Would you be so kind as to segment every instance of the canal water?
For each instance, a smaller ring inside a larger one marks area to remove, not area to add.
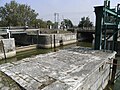
[[[5,60],[0,60],[0,64],[7,63],[7,62],[11,62],[20,60],[24,58],[30,57],[34,57],[35,55],[48,53],[51,52],[57,51],[57,50],[69,48],[77,46],[86,47],[92,47],[92,43],[88,42],[79,42],[74,44],[73,44],[59,47],[55,49],[35,49],[21,52],[17,53],[16,57]]]
[[[17,53],[16,57],[5,60],[0,60],[0,64],[9,63],[7,62],[12,62],[20,60],[24,58],[30,57],[34,57],[35,55],[48,53],[51,52],[57,51],[57,50],[69,48],[77,46],[86,47],[93,47],[92,43],[88,42],[79,42],[75,44],[74,44],[61,47],[54,49],[35,49],[22,52]],[[12,80],[5,75],[1,72],[0,73],[0,90],[3,88],[5,90],[9,90],[7,89],[13,90],[11,89],[16,90],[20,90],[19,84],[18,86],[13,80]],[[118,78],[115,84],[114,83],[114,87],[113,85],[108,85],[108,87],[104,90],[120,90],[120,78]],[[119,64],[120,62],[120,57],[117,57]],[[120,67],[118,67],[118,70],[120,70]]]

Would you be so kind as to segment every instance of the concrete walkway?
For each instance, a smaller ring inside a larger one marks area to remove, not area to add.
[[[78,88],[81,90],[84,88],[83,90],[87,90],[90,86],[94,85],[94,82],[101,77],[101,79],[100,80],[107,77],[108,76],[104,77],[101,75],[105,72],[100,71],[99,67],[104,64],[106,66],[103,66],[106,71],[105,74],[108,75],[109,73],[109,66],[105,63],[108,58],[112,58],[115,56],[115,52],[113,53],[109,52],[95,51],[93,50],[73,48],[74,49],[62,50],[58,51],[47,54],[42,55],[38,55],[33,58],[27,58],[17,62],[15,62],[4,64],[0,66],[0,70],[6,74],[14,80],[21,86],[25,89],[30,90],[77,90]],[[93,74],[97,69],[99,71],[94,75],[96,76],[92,76]]]

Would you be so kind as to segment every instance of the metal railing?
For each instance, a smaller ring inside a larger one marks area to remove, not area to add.
[[[120,76],[120,70],[116,73],[115,77],[116,75],[115,80],[116,81]]]

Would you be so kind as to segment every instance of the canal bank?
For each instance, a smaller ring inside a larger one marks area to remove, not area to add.
[[[16,52],[21,52],[30,50],[35,49],[36,49],[37,44],[36,46],[36,44],[32,45],[24,46],[16,47]]]

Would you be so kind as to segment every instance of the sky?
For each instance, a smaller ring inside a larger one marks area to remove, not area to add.
[[[95,19],[94,6],[100,6],[104,4],[104,0],[14,0],[17,2],[22,4],[26,4],[30,6],[31,6],[31,8],[35,10],[39,15],[37,18],[42,19],[48,21],[46,20],[50,20],[54,22],[54,13],[59,13],[59,22],[63,20],[64,19],[70,19],[73,23],[74,25],[78,25],[78,24],[82,17],[89,17],[91,21],[92,21],[94,25],[95,23]],[[111,2],[111,7],[115,7],[119,2],[120,4],[120,0],[110,0]],[[0,6],[4,6],[6,2],[7,3],[8,3],[12,0],[0,0]]]

